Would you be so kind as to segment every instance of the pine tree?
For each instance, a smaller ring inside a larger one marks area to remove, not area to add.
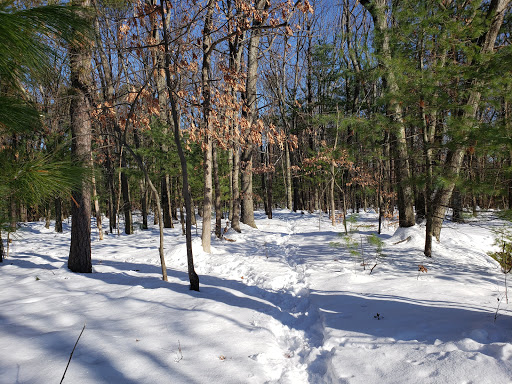
[[[50,59],[57,54],[57,44],[83,43],[89,31],[89,24],[83,17],[83,9],[73,5],[69,6],[54,5],[29,8],[16,8],[11,1],[0,2],[0,68],[0,139],[2,143],[0,151],[0,193],[3,197],[0,207],[0,230],[15,230],[11,225],[4,225],[9,221],[17,219],[9,213],[10,208],[6,204],[15,206],[17,201],[27,204],[35,204],[71,190],[71,188],[81,182],[83,175],[82,170],[65,161],[58,161],[49,154],[38,153],[32,154],[31,158],[25,158],[16,148],[16,142],[41,129],[40,113],[29,99],[25,86],[29,80],[36,84],[53,71]]]

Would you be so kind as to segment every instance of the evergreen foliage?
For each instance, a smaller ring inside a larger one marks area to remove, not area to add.
[[[509,227],[505,227],[495,230],[495,238],[494,245],[500,249],[497,251],[487,253],[494,259],[498,262],[501,268],[502,272],[506,274],[512,272],[512,229]]]
[[[30,8],[16,8],[13,1],[1,0],[0,5],[0,67],[0,167],[3,171],[0,175],[0,194],[3,198],[0,204],[0,223],[6,223],[13,214],[8,211],[8,206],[14,202],[28,205],[40,203],[63,193],[70,192],[73,187],[80,184],[87,171],[76,167],[69,162],[58,158],[47,152],[46,139],[39,141],[39,149],[34,136],[44,137],[44,127],[41,120],[42,114],[27,90],[49,76],[52,69],[51,58],[59,53],[59,43],[84,43],[90,28],[79,12],[85,11],[73,5],[52,5]]]

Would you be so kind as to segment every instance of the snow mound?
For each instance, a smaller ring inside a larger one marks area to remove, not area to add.
[[[423,248],[425,241],[425,228],[419,225],[415,225],[411,227],[403,228],[399,227],[390,238],[385,241],[390,246],[397,246],[417,249],[418,248]]]

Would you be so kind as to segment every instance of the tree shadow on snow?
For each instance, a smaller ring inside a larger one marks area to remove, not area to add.
[[[223,303],[229,306],[251,309],[271,316],[285,325],[292,327],[298,323],[297,318],[281,308],[286,307],[286,303],[296,299],[289,293],[269,291],[253,285],[248,285],[242,281],[226,279],[208,275],[200,275],[200,292],[190,291],[189,287],[188,272],[167,268],[168,282],[164,282],[156,276],[161,275],[161,270],[160,266],[139,263],[104,260],[101,265],[115,269],[117,272],[100,272],[83,275],[89,278],[102,280],[104,283],[131,286],[138,285],[146,289],[156,289],[163,288],[201,299],[210,300],[216,303]],[[236,325],[249,329],[248,325],[239,323]],[[142,275],[152,273],[151,277]]]
[[[416,341],[432,344],[437,340],[444,342],[456,342],[466,338],[471,338],[480,343],[501,342],[508,342],[512,341],[512,335],[503,331],[512,327],[512,316],[502,310],[495,324],[494,320],[494,312],[474,306],[446,301],[424,300],[415,300],[407,297],[379,294],[356,294],[348,291],[340,292],[312,291],[310,295],[312,300],[317,303],[326,327],[340,331],[355,332],[367,337],[365,342],[370,338],[389,338],[390,342],[400,341],[405,342]]]
[[[24,348],[30,348],[32,356],[41,356],[33,361],[17,364],[16,370],[12,367],[3,367],[0,377],[12,383],[38,382],[42,379],[38,374],[39,370],[53,369],[54,382],[58,382],[64,371],[78,334],[76,329],[65,331],[56,326],[54,331],[43,330],[23,323],[23,319],[11,318],[7,315],[0,315],[0,321],[2,325],[2,332],[8,333],[11,338],[16,338]],[[108,355],[90,347],[82,340],[87,338],[87,329],[77,347],[64,379],[64,383],[71,383],[75,380],[80,380],[80,377],[87,382],[104,383],[114,383],[137,384],[138,382],[129,378],[114,366],[114,362],[109,359]],[[20,347],[15,342],[9,346],[14,350]],[[49,368],[47,359],[51,355],[51,365]],[[46,314],[37,314],[43,319]],[[27,364],[31,366],[25,371]],[[46,372],[43,377],[49,377]],[[43,323],[39,320],[38,324]]]

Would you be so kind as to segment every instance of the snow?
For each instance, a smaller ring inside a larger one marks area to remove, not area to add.
[[[102,242],[93,234],[93,274],[75,274],[66,269],[70,235],[69,225],[61,235],[44,228],[44,223],[25,223],[11,245],[9,258],[0,265],[0,383],[59,383],[79,333],[85,327],[64,379],[64,383],[351,383],[512,383],[512,305],[505,302],[504,277],[497,263],[485,253],[493,249],[492,228],[503,223],[486,215],[465,224],[446,223],[440,244],[434,241],[432,259],[423,258],[424,226],[401,229],[388,225],[380,236],[384,243],[381,257],[365,238],[376,230],[376,213],[360,213],[352,236],[362,257],[349,253],[341,236],[343,225],[332,226],[326,215],[278,211],[270,221],[261,213],[256,214],[257,229],[242,225],[242,234],[229,230],[226,235],[235,242],[212,239],[212,254],[202,252],[199,236],[193,239],[195,262],[201,281],[201,292],[189,291],[186,269],[186,251],[180,226],[165,231],[165,250],[169,281],[162,281],[158,253],[158,227],[129,236],[109,233]],[[428,272],[419,272],[418,266],[423,265]]]

